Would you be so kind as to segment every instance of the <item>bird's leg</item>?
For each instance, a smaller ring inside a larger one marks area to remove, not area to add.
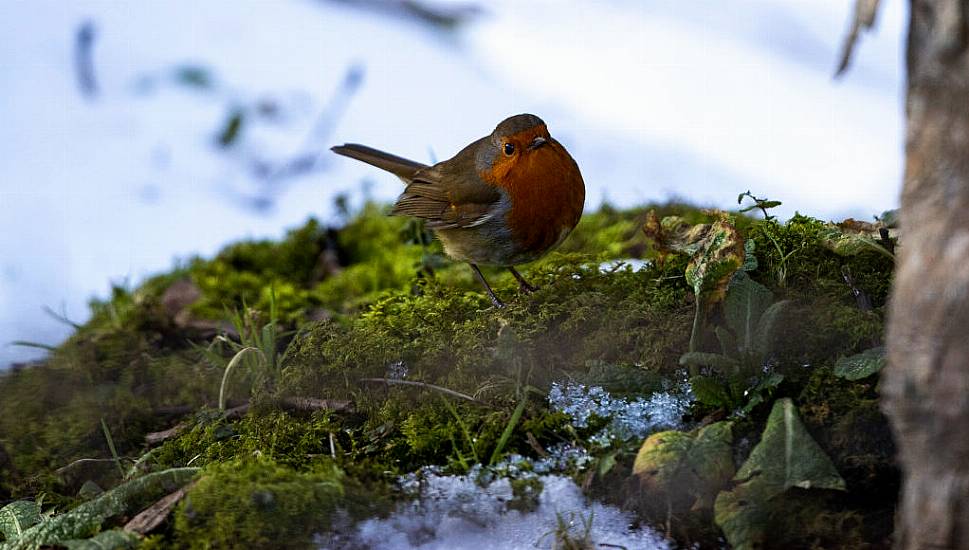
[[[505,304],[498,298],[484,277],[477,265],[473,263],[469,263],[476,277],[484,287],[488,294],[491,301],[496,308],[504,308]]]
[[[534,286],[528,283],[520,273],[512,266],[508,266],[509,271],[510,271],[519,283],[520,289],[523,293],[529,294],[533,293],[539,290],[539,287]]]

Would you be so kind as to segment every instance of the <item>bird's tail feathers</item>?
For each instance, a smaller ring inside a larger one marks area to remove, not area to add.
[[[348,143],[340,146],[335,146],[330,149],[335,153],[355,159],[392,173],[405,180],[410,180],[418,170],[426,167],[426,165],[359,144]]]

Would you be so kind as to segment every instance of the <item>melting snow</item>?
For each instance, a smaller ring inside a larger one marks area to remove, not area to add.
[[[579,487],[568,477],[547,474],[538,478],[543,485],[536,509],[526,513],[508,509],[508,502],[513,499],[511,484],[505,477],[481,487],[476,482],[473,474],[462,476],[445,476],[429,474],[421,485],[419,500],[403,505],[389,518],[368,520],[359,524],[350,536],[336,536],[320,541],[323,549],[369,548],[376,550],[459,550],[463,549],[528,550],[554,547],[555,533],[561,521],[566,524],[572,537],[579,540],[586,536],[597,545],[603,544],[630,549],[667,549],[670,545],[658,534],[649,528],[632,526],[633,517],[617,508],[585,499]]]
[[[551,408],[564,412],[572,418],[573,425],[580,428],[586,427],[593,416],[608,419],[608,424],[598,433],[591,438],[589,442],[601,446],[609,446],[611,440],[618,439],[625,440],[644,437],[659,430],[680,428],[682,417],[690,404],[690,393],[675,394],[667,392],[654,393],[648,398],[627,399],[613,396],[601,387],[595,386],[590,387],[580,384],[553,384],[549,394]]]
[[[650,266],[651,262],[648,260],[633,258],[626,258],[606,261],[599,264],[599,269],[606,272],[614,270],[620,269],[626,266],[630,267],[635,273]]]
[[[400,478],[400,487],[414,499],[400,505],[389,518],[371,519],[322,535],[318,541],[321,549],[430,550],[495,549],[508,550],[556,547],[556,534],[566,529],[573,540],[588,540],[595,547],[613,547],[631,549],[669,549],[668,541],[648,527],[635,527],[633,516],[616,507],[587,499],[576,484],[561,472],[579,472],[590,466],[595,459],[588,449],[575,444],[563,443],[547,449],[548,457],[536,460],[514,455],[493,467],[474,466],[467,475],[443,475],[439,467],[426,467],[422,471]],[[577,384],[553,384],[549,396],[550,407],[569,415],[574,426],[584,428],[594,416],[608,421],[588,442],[590,447],[611,447],[615,442],[640,439],[658,430],[678,427],[691,398],[689,392],[674,393],[658,392],[647,398],[626,399],[613,396],[600,387]],[[541,490],[532,506],[516,506],[511,479],[541,482]]]

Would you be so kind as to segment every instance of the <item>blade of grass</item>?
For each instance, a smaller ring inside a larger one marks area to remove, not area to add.
[[[26,347],[41,349],[48,351],[55,351],[56,347],[55,346],[29,341],[17,340],[9,343],[9,345],[15,346]]]
[[[522,416],[528,399],[528,392],[524,391],[520,402],[513,412],[511,417],[502,434],[493,452],[489,461],[489,465],[493,465],[496,463]]]
[[[101,426],[116,465],[123,480],[125,477],[125,472],[118,454],[112,437],[109,429],[103,417],[101,419]]]
[[[454,437],[454,433],[450,433],[449,438],[459,463],[464,473],[470,470],[470,466],[464,456],[460,451],[459,447]]]
[[[475,442],[471,435],[466,423],[463,420],[452,403],[441,395],[441,399],[448,410],[456,420],[460,428],[463,435],[471,449],[472,457],[476,463],[480,462],[476,450]],[[462,461],[464,467],[463,458],[458,451],[459,457]],[[455,447],[457,449],[456,444]]]
[[[220,411],[225,411],[226,393],[228,379],[230,374],[241,361],[244,356],[250,353],[257,353],[262,355],[262,351],[254,347],[245,347],[235,354],[228,364],[225,369],[220,387],[219,396],[218,407]]]
[[[276,351],[278,334],[277,333],[277,310],[275,286],[273,282],[270,287],[270,321],[264,328],[263,348],[271,370],[274,371],[278,368],[277,355]]]

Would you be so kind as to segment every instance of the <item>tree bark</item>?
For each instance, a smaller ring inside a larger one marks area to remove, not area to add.
[[[888,334],[889,363],[882,381],[883,408],[893,423],[904,478],[896,525],[896,548],[969,548],[969,52],[966,47],[969,29],[969,0],[912,0],[907,50],[906,167],[900,219],[902,235],[889,315]]]

